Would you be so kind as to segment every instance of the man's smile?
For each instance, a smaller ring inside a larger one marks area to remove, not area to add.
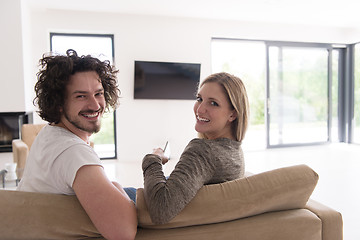
[[[98,118],[100,114],[100,112],[94,112],[90,113],[86,112],[88,113],[81,113],[79,114],[87,118]]]

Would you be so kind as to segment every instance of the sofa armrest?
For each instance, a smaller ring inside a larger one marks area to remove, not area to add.
[[[19,179],[23,178],[22,177],[26,162],[26,159],[28,155],[29,151],[29,149],[25,142],[19,139],[15,139],[12,141],[13,157],[13,162],[17,164],[16,169],[17,178]]]
[[[311,199],[310,198],[305,207],[305,208],[309,210],[315,214],[321,219],[322,225],[322,239],[325,240],[342,240],[343,238],[343,224],[342,217],[341,213],[334,210],[318,202]]]

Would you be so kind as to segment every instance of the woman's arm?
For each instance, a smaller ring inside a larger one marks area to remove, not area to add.
[[[211,149],[200,140],[194,141],[193,139],[189,144],[181,156],[179,161],[174,170],[166,181],[166,179],[162,171],[162,162],[160,157],[154,154],[149,154],[145,156],[143,160],[144,188],[145,198],[152,221],[157,224],[163,224],[168,222],[178,214],[191,200],[196,194],[199,189],[212,177],[215,170],[214,164],[211,160]]]
[[[77,173],[73,184],[73,188],[81,204],[100,233],[107,239],[134,239],[137,231],[137,218],[135,206],[133,202],[129,198],[119,184],[113,184],[107,177],[102,167],[95,165],[88,165],[80,168]]]

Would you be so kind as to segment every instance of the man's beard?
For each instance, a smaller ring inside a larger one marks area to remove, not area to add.
[[[84,124],[82,124],[80,120],[72,119],[71,118],[65,111],[64,116],[69,122],[77,128],[83,131],[87,132],[91,134],[99,132],[101,128],[101,119],[98,120],[100,121],[92,122],[87,122],[93,126],[87,126]],[[97,111],[82,111],[88,113],[99,112],[100,116],[103,111],[103,109],[101,109]],[[81,115],[81,112],[78,114]],[[79,116],[80,118],[83,116]]]

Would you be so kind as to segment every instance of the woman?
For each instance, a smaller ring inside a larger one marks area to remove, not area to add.
[[[185,149],[173,171],[167,179],[162,173],[162,164],[166,163],[168,159],[164,157],[164,151],[159,148],[154,150],[152,154],[146,155],[143,160],[142,165],[144,177],[144,192],[145,198],[152,221],[157,224],[163,224],[168,222],[178,214],[192,199],[203,185],[219,183],[232,180],[243,177],[244,173],[244,162],[241,144],[247,128],[249,115],[248,111],[249,107],[245,86],[239,78],[230,74],[222,72],[210,75],[200,85],[198,90],[196,102],[194,106],[194,112],[196,119],[195,129],[198,133],[199,138],[191,140]]]

